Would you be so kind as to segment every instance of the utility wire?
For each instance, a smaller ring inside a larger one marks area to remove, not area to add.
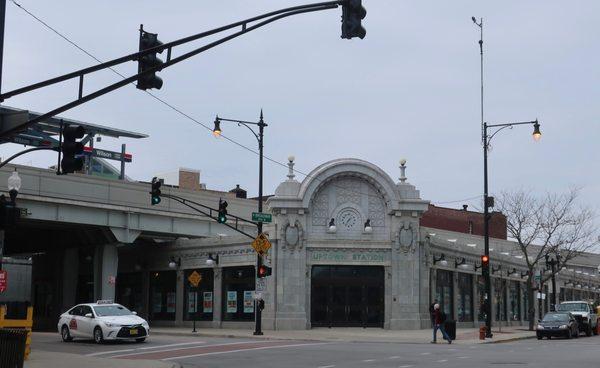
[[[103,63],[103,61],[80,46],[75,42],[63,34],[43,20],[25,8],[14,0],[9,0],[15,5],[48,29],[73,46],[94,60],[99,63]],[[145,90],[145,93],[159,102],[181,115],[206,129],[212,134],[213,129],[183,111],[177,107],[154,94],[149,91]],[[220,136],[243,149],[256,155],[259,155],[259,152],[222,134]],[[271,158],[263,154],[263,157],[268,161],[287,169],[289,165]],[[321,182],[323,181],[309,174],[294,168],[294,172],[302,175],[307,178],[311,178]],[[372,194],[360,192],[333,184],[333,186],[361,195],[372,196]],[[446,204],[455,203],[471,199],[479,198],[479,196],[462,200],[443,202],[438,202],[438,204]],[[127,77],[112,67],[108,67],[112,72],[124,79]],[[130,84],[136,86],[133,82]]]

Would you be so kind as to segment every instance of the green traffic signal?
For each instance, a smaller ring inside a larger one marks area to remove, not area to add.
[[[153,177],[151,185],[152,185],[150,193],[151,195],[151,205],[156,205],[160,203],[161,201],[160,194],[161,196],[161,191],[160,189],[162,182],[157,179],[157,177]]]
[[[220,199],[219,202],[218,216],[217,219],[218,223],[225,223],[227,220],[227,208],[228,204],[227,202]]]

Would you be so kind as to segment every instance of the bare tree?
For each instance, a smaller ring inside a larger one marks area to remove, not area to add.
[[[546,265],[542,263],[547,255],[560,255],[561,265],[555,269],[555,274],[559,271],[562,265],[565,265],[583,252],[588,251],[597,245],[594,224],[595,216],[593,211],[589,208],[578,204],[579,190],[575,188],[564,194],[547,194],[541,197],[537,197],[522,189],[512,192],[502,192],[497,201],[499,210],[506,215],[508,236],[517,243],[517,249],[522,255],[528,270],[526,283],[528,304],[529,329],[533,331],[535,314],[534,293],[538,288],[534,283],[535,272]],[[544,274],[542,282],[552,277],[552,272]]]

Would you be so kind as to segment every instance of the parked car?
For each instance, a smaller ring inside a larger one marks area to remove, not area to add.
[[[586,333],[586,336],[597,335],[598,333],[597,327],[598,321],[598,316],[592,305],[585,301],[567,301],[559,304],[557,307],[557,312],[571,312],[577,320],[579,326],[579,330]]]
[[[99,301],[95,303],[80,304],[73,307],[61,315],[57,326],[63,341],[67,342],[73,340],[73,338],[88,338],[92,339],[97,343],[101,343],[107,340],[134,340],[137,342],[143,342],[149,335],[150,328],[147,321],[137,316],[136,313],[129,310],[123,306],[109,301]]]
[[[551,339],[551,337],[564,337],[570,339],[579,336],[579,328],[575,317],[571,313],[559,312],[551,312],[546,314],[542,320],[537,323],[536,333],[537,339],[540,340],[544,337]]]

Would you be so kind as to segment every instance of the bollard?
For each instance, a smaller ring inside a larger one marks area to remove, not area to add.
[[[486,332],[487,329],[486,326],[480,326],[479,333],[479,339],[481,340],[485,340]]]

